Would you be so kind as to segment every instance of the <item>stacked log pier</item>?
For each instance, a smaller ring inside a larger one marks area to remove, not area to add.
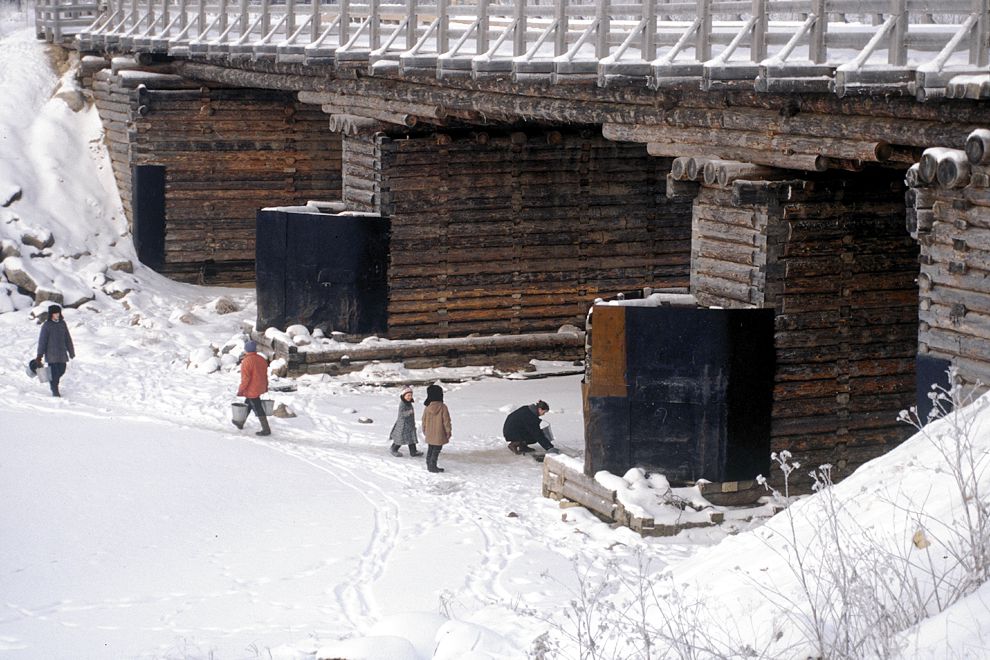
[[[917,331],[917,249],[904,226],[903,187],[898,174],[883,169],[852,176],[825,175],[809,179],[774,181],[736,181],[727,186],[702,186],[694,207],[691,291],[702,304],[729,307],[773,307],[776,313],[775,332],[776,364],[771,432],[772,450],[790,450],[803,465],[833,464],[837,479],[909,436],[911,428],[897,421],[897,414],[914,403],[915,382],[914,367]]]
[[[957,370],[962,382],[985,390],[990,383],[990,129],[980,129],[970,134],[965,150],[938,148],[926,150],[921,162],[909,172],[908,181],[914,186],[908,192],[909,217],[908,226],[920,244],[921,254],[918,354],[950,362]]]
[[[115,175],[129,221],[133,221],[133,166],[162,165],[165,173],[165,239],[160,271],[173,279],[207,284],[252,285],[254,281],[255,213],[266,206],[304,204],[310,200],[340,200],[341,188],[341,138],[329,131],[327,117],[317,108],[299,103],[291,92],[201,85],[170,73],[168,67],[142,68],[116,62],[114,67],[97,72],[92,79],[95,99],[105,130]]]
[[[444,133],[399,140],[377,133],[372,146],[364,137],[353,148],[345,135],[345,153],[360,155],[353,163],[345,159],[345,197],[351,204],[366,199],[391,220],[389,279],[389,336],[393,338],[552,331],[565,324],[583,325],[588,306],[595,298],[642,287],[686,287],[690,268],[690,201],[667,199],[665,182],[672,160],[649,157],[643,145],[612,143],[589,130],[537,132]],[[369,179],[361,190],[349,177],[363,170]],[[371,169],[361,161],[370,157],[376,162]]]

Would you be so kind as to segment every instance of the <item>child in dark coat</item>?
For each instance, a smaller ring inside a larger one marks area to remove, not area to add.
[[[399,450],[402,445],[408,445],[410,457],[420,456],[423,452],[418,452],[416,447],[417,439],[415,417],[413,402],[413,391],[411,387],[405,387],[400,394],[397,419],[392,428],[389,437],[391,442],[390,453],[394,456],[402,456]]]

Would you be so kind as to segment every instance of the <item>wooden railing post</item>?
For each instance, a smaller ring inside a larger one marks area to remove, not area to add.
[[[598,24],[595,47],[596,58],[601,59],[607,56],[609,53],[608,39],[610,30],[610,18],[609,14],[611,5],[610,0],[597,0],[597,6],[596,17]]]
[[[339,0],[340,12],[340,19],[338,24],[339,34],[339,38],[338,42],[340,46],[344,46],[350,39],[349,31],[350,25],[350,0]]]
[[[526,0],[515,0],[514,11],[515,27],[513,35],[513,56],[520,56],[526,53],[526,41],[527,23],[525,11],[526,5]]]
[[[239,10],[238,25],[239,36],[243,36],[247,32],[249,24],[249,17],[248,8],[249,10],[248,0],[240,0]]]
[[[489,44],[489,30],[490,26],[489,5],[489,0],[478,0],[478,16],[479,22],[477,40],[477,54],[482,54],[488,51]]]
[[[440,54],[447,52],[449,49],[449,31],[448,0],[437,0],[437,10],[439,22],[437,33],[437,53]]]
[[[315,42],[319,38],[322,27],[321,22],[321,0],[311,0],[312,5],[311,34],[311,42]]]
[[[61,29],[61,11],[57,2],[53,2],[51,15],[52,19],[52,39],[54,43],[61,42],[62,38]]]
[[[752,5],[752,9],[753,15],[756,19],[753,29],[752,36],[752,41],[750,49],[751,61],[757,63],[763,61],[767,56],[767,31],[769,19],[768,14],[768,0],[753,0]]]
[[[970,63],[983,68],[990,66],[990,0],[973,0],[973,11],[978,15],[970,50]]]
[[[162,13],[162,30],[169,24],[170,20],[169,0],[163,0]]]
[[[555,5],[555,18],[557,25],[557,29],[555,35],[554,55],[559,56],[565,54],[567,50],[568,17],[566,13],[567,4],[567,0],[556,0]]]
[[[809,59],[816,64],[823,64],[826,60],[826,47],[825,38],[828,27],[828,16],[826,12],[826,0],[813,0],[812,4],[815,17],[815,22],[811,29],[809,45]]]
[[[888,56],[888,63],[895,66],[904,66],[907,62],[907,47],[906,38],[909,26],[906,0],[891,0],[890,7],[891,14],[896,17],[894,25],[889,37]]]
[[[286,6],[285,10],[286,14],[286,18],[285,22],[286,28],[286,36],[293,34],[296,28],[296,0],[286,0]]]
[[[262,0],[261,9],[261,17],[260,30],[262,37],[266,36],[270,30],[271,26],[271,15],[270,0]]]
[[[645,22],[642,44],[642,56],[644,61],[650,62],[656,58],[656,33],[657,29],[656,0],[643,0],[643,10]]]
[[[131,0],[131,25],[132,27],[137,25],[140,19],[139,14],[139,0]]]
[[[380,19],[379,10],[380,0],[369,0],[369,10],[370,14],[369,23],[369,42],[371,50],[377,50],[380,46]]]
[[[416,36],[418,24],[417,8],[417,4],[416,0],[407,0],[407,15],[406,38],[405,48],[410,50],[417,42]]]
[[[178,28],[180,32],[186,28],[189,20],[188,11],[188,0],[179,0],[178,11],[179,11],[178,24]]]
[[[711,41],[712,23],[711,0],[698,0],[697,11],[697,15],[700,20],[700,25],[696,39],[695,57],[697,62],[705,62],[711,59]]]
[[[221,34],[228,28],[228,0],[219,0],[219,5],[218,9],[219,15],[218,28]]]

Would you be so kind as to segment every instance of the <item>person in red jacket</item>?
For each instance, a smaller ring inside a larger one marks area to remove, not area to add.
[[[245,354],[241,362],[241,380],[237,395],[245,397],[245,402],[258,418],[262,428],[256,435],[267,436],[271,433],[269,425],[260,397],[268,391],[268,364],[264,357],[257,353],[257,345],[255,341],[251,340],[245,342]],[[235,421],[234,425],[243,430],[244,422],[239,423]]]

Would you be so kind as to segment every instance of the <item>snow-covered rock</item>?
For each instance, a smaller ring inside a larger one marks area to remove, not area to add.
[[[182,323],[188,325],[196,325],[202,323],[202,320],[198,318],[195,314],[185,310],[176,310],[169,316],[169,321],[173,323]]]
[[[18,257],[8,257],[3,262],[3,271],[8,281],[21,288],[31,293],[35,292],[39,286],[38,281],[38,276],[35,270],[31,268],[26,268],[23,260]]]
[[[21,232],[20,240],[24,244],[40,249],[45,249],[51,247],[55,242],[52,232],[46,229],[35,227],[24,227]]]
[[[134,269],[132,260],[119,260],[115,261],[109,265],[109,269],[114,271],[130,273],[133,273]]]
[[[269,367],[272,374],[281,377],[286,377],[288,374],[288,362],[283,358],[277,358],[270,363]]]
[[[225,296],[222,296],[215,299],[209,303],[208,308],[218,315],[224,315],[240,311],[239,306],[229,298]]]
[[[273,327],[265,329],[264,336],[271,341],[279,341],[289,345],[293,345],[292,338],[287,333]]]
[[[311,333],[306,326],[299,324],[295,324],[287,327],[285,331],[287,335],[294,338],[298,336],[306,337],[310,337]]]
[[[33,301],[30,297],[22,295],[17,289],[17,287],[7,282],[0,282],[0,313],[4,313],[24,309],[28,309],[33,305]]]
[[[2,239],[0,242],[0,260],[5,259],[8,257],[20,257],[21,255],[18,244],[12,240],[8,239]]]
[[[93,291],[79,276],[74,273],[57,269],[45,260],[37,260],[30,263],[19,257],[8,257],[3,262],[3,271],[8,281],[33,294],[36,301],[53,301],[68,307],[76,307],[95,298]]]
[[[201,373],[209,374],[219,370],[221,365],[220,359],[216,355],[214,349],[204,347],[192,351],[188,357],[188,364],[189,368]]]

